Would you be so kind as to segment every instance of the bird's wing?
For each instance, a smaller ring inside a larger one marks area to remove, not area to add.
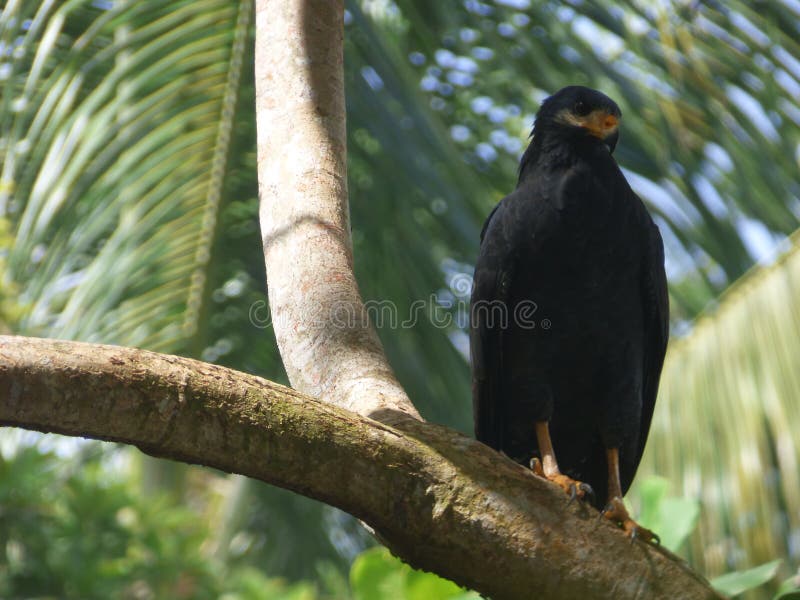
[[[645,329],[643,381],[643,403],[641,417],[640,437],[636,462],[637,466],[642,455],[648,434],[658,391],[659,380],[666,351],[669,333],[669,306],[667,282],[664,267],[664,252],[662,239],[657,225],[649,219],[649,230],[647,254],[644,264],[643,284],[642,288],[644,308]]]
[[[490,212],[480,232],[480,242],[482,243],[486,234],[488,228],[493,219],[494,216],[503,203],[502,199],[500,202],[498,202]]]
[[[481,233],[481,247],[474,274],[470,310],[470,345],[475,433],[477,439],[495,448],[500,447],[502,428],[502,398],[497,375],[502,372],[502,324],[499,311],[503,310],[502,306],[507,306],[508,290],[513,271],[513,254],[510,241],[506,239],[503,223],[505,199],[499,203],[490,214]]]
[[[511,304],[512,283],[521,260],[520,249],[524,247],[526,256],[536,252],[537,247],[547,238],[547,231],[552,230],[561,202],[559,198],[569,186],[578,186],[580,194],[585,191],[585,174],[575,172],[561,178],[557,186],[546,177],[541,177],[517,188],[514,192],[502,200],[489,215],[481,233],[481,247],[474,274],[470,316],[470,341],[474,422],[477,439],[495,448],[503,448],[503,428],[506,415],[503,375],[503,333],[506,328],[513,325],[514,308]],[[547,193],[553,186],[558,190],[553,193]]]

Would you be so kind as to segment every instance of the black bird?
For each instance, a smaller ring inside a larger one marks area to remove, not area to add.
[[[591,499],[607,518],[620,524],[630,536],[649,540],[657,537],[631,520],[621,499],[630,485],[641,458],[652,417],[668,336],[668,300],[662,239],[659,230],[613,158],[621,112],[616,103],[597,90],[570,85],[545,100],[537,114],[530,143],[521,160],[517,188],[494,208],[483,227],[471,301],[471,355],[475,431],[478,439],[561,486],[572,498]]]

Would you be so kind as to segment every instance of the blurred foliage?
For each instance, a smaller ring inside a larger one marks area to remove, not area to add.
[[[640,482],[655,472],[669,480],[679,495],[699,501],[703,507],[699,528],[688,544],[687,558],[703,572],[713,576],[784,557],[786,561],[781,574],[787,576],[799,567],[797,540],[800,535],[800,449],[800,413],[796,400],[800,386],[797,362],[800,351],[800,246],[796,245],[771,266],[758,268],[743,278],[719,299],[719,305],[697,321],[690,336],[672,341],[662,378],[661,392],[639,474]],[[636,482],[630,496],[644,498],[648,492]]]
[[[198,504],[213,502],[215,485],[205,486],[190,508],[178,506],[167,498],[135,493],[125,478],[129,459],[120,449],[102,451],[100,443],[77,443],[60,455],[37,444],[22,443],[0,451],[0,597],[9,599],[34,597],[147,599],[164,598],[220,598],[226,600],[376,600],[382,598],[397,600],[476,600],[480,598],[433,574],[414,571],[382,547],[365,551],[353,562],[349,581],[340,574],[348,568],[320,564],[317,582],[287,583],[285,579],[265,577],[263,565],[240,564],[236,559],[220,562],[208,552],[215,535],[208,520],[199,517]],[[239,538],[233,544],[240,547],[249,541]],[[284,526],[296,528],[296,518]],[[284,547],[287,557],[295,554]],[[289,567],[286,575],[295,579]],[[285,538],[279,531],[275,538]]]
[[[10,232],[10,225],[7,219],[0,218],[0,334],[7,334],[11,332],[10,323],[16,323],[19,319],[23,311],[17,300],[18,294],[18,287],[13,281],[9,281],[6,275],[6,270],[7,264],[6,257],[7,249],[13,245],[13,237]]]
[[[639,496],[641,504],[639,523],[659,534],[661,545],[672,552],[678,552],[696,527],[700,510],[700,502],[689,498],[678,498],[667,495],[669,483],[664,477],[652,476],[642,479],[639,483]],[[759,593],[768,597],[768,587],[761,588],[773,581],[783,560],[778,559],[753,568],[730,572],[712,579],[710,583],[718,591],[727,596],[734,597],[746,592]],[[792,594],[800,593],[800,585],[793,577],[782,583],[772,600],[789,599]]]
[[[211,560],[204,551],[204,544],[210,536],[209,523],[199,518],[196,511],[159,499],[136,494],[124,477],[115,475],[124,459],[119,451],[101,452],[98,442],[79,445],[77,452],[67,457],[29,445],[19,445],[15,451],[0,454],[0,598],[54,597],[90,599],[125,598],[141,600],[153,598],[251,600],[312,600],[329,597],[312,583],[289,584],[280,579],[270,578],[251,567],[230,567]]]
[[[222,506],[215,512],[221,516],[220,527],[216,530],[214,554],[227,564],[257,567],[267,573],[280,575],[296,580],[309,578],[329,583],[333,573],[346,573],[354,557],[361,551],[375,542],[355,520],[342,512],[291,492],[242,477],[231,479],[231,488],[226,489]]]
[[[700,502],[690,498],[673,497],[667,494],[669,487],[669,481],[663,477],[651,476],[640,481],[638,488],[639,510],[635,511],[639,524],[655,532],[660,536],[660,545],[675,553],[679,552],[689,536],[695,529],[700,511]]]
[[[380,10],[386,29],[396,34],[419,74],[421,87],[428,92],[431,108],[441,115],[468,162],[499,187],[498,196],[509,192],[518,157],[532,123],[534,110],[545,96],[563,86],[577,83],[599,88],[618,101],[623,111],[622,137],[616,153],[633,186],[655,213],[666,242],[674,319],[691,318],[757,260],[768,258],[775,244],[800,226],[800,183],[797,178],[800,140],[798,6],[781,1],[759,2],[757,9],[745,2],[540,2],[527,0],[463,1],[464,10],[453,10],[447,3],[395,0],[396,10]],[[489,197],[485,206],[498,199]]]
[[[782,582],[777,592],[773,597],[773,600],[800,600],[800,573]]]
[[[779,559],[747,570],[730,573],[714,578],[711,582],[712,586],[720,592],[727,596],[737,596],[747,591],[763,585],[774,578],[782,561]]]
[[[712,2],[465,0],[456,4],[423,0],[347,0],[345,39],[350,193],[357,276],[366,299],[395,307],[392,315],[375,323],[397,375],[426,419],[471,431],[464,327],[471,269],[480,225],[493,204],[513,188],[517,163],[541,98],[565,84],[580,83],[600,88],[620,102],[624,115],[618,158],[633,185],[653,209],[665,236],[675,332],[693,334],[672,347],[643,472],[663,473],[681,496],[701,501],[699,526],[683,547],[695,566],[712,575],[785,557],[784,570],[798,567],[798,418],[792,403],[800,388],[796,373],[800,318],[794,313],[796,277],[787,258],[723,298],[713,313],[719,294],[756,263],[769,264],[800,223],[800,82],[800,9],[787,0]],[[253,14],[251,0],[179,0],[165,4],[148,0],[15,1],[4,4],[0,24],[0,331],[138,346],[201,358],[285,382],[269,323],[258,223],[252,69]],[[237,567],[243,589],[261,584],[251,565],[314,580],[327,590],[367,542],[351,519],[332,509],[260,484],[220,479],[206,470],[180,475],[153,462],[142,468],[142,480],[225,487],[222,497],[204,507],[202,521],[214,525],[208,554]],[[642,517],[670,523],[662,483],[641,492]],[[679,544],[692,513],[681,512],[668,543]],[[689,322],[710,306],[693,331]]]
[[[350,581],[354,600],[373,600],[390,598],[394,600],[480,600],[481,596],[475,592],[467,591],[453,583],[434,574],[415,570],[390,554],[386,548],[379,547],[363,552],[354,562],[350,572]]]

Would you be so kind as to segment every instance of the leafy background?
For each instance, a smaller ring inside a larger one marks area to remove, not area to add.
[[[471,430],[464,322],[479,227],[493,204],[510,191],[537,105],[549,92],[574,82],[600,88],[620,102],[624,117],[617,158],[658,221],[665,238],[674,334],[641,478],[629,498],[644,520],[655,499],[667,499],[659,530],[684,529],[689,537],[679,547],[692,564],[710,577],[780,561],[775,581],[787,580],[800,564],[798,364],[800,263],[793,234],[800,218],[800,5],[791,0],[754,2],[592,2],[353,0],[347,2],[345,43],[349,144],[349,178],[357,276],[367,300],[394,304],[399,324],[421,303],[424,309],[413,327],[381,322],[378,330],[398,375],[425,417],[467,432]],[[197,357],[285,381],[268,321],[257,218],[252,68],[253,6],[226,0],[6,2],[0,23],[0,329],[16,333],[130,345]],[[372,543],[351,519],[336,510],[256,482],[144,457],[132,450],[3,430],[0,485],[0,595],[194,597],[201,588],[232,597],[360,597],[359,577],[387,558],[372,550],[351,567],[356,556]],[[391,566],[392,586],[411,586],[416,576]],[[68,561],[92,565],[83,578]],[[758,597],[777,591],[775,583],[751,594]]]

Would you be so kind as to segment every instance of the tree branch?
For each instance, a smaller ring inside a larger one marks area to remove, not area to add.
[[[397,414],[391,427],[262,379],[211,364],[129,348],[30,338],[0,336],[0,424],[129,443],[151,454],[247,475],[337,506],[372,526],[395,554],[416,567],[435,572],[498,600],[509,598],[717,598],[706,582],[663,550],[641,543],[630,544],[624,535],[590,509],[575,504],[568,506],[562,492],[480,443],[442,427]]]

